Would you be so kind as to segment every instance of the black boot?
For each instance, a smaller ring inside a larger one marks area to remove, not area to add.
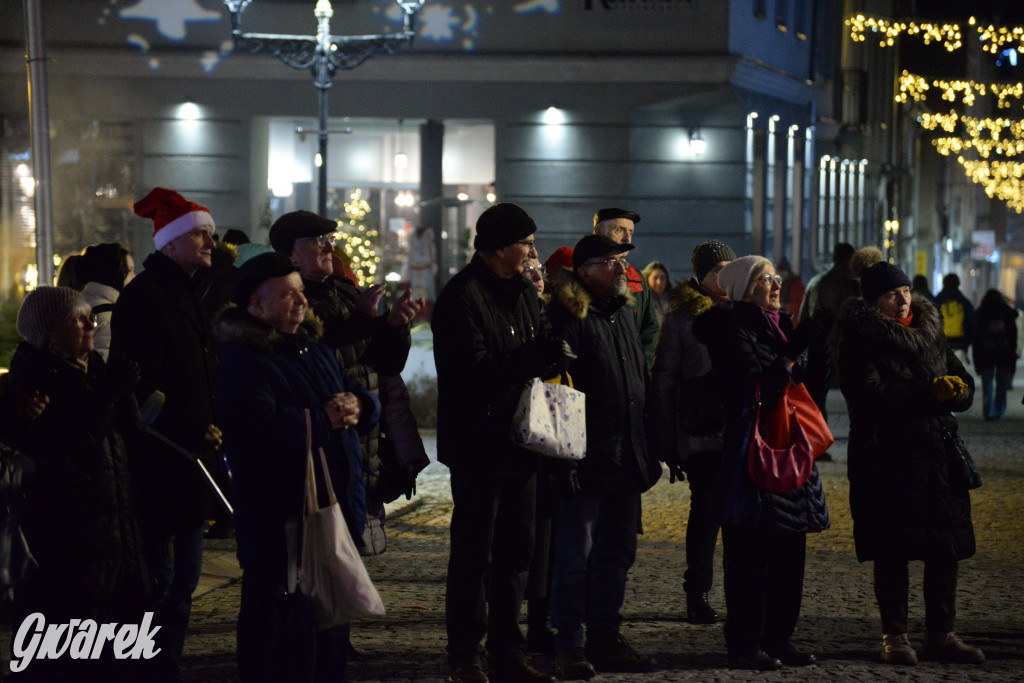
[[[531,653],[550,655],[555,655],[555,633],[548,627],[549,611],[549,598],[532,598],[527,601],[527,651]]]
[[[707,593],[688,593],[686,601],[687,603],[687,619],[690,623],[697,624],[711,624],[715,623],[719,620],[719,616],[715,610],[710,606]]]

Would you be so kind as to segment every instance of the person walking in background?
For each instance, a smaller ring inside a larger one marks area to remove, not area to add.
[[[808,480],[792,493],[772,493],[756,489],[747,472],[748,450],[752,434],[751,414],[758,389],[761,403],[768,411],[783,395],[790,382],[800,383],[808,352],[823,328],[811,318],[794,329],[788,313],[780,311],[781,279],[768,259],[760,256],[746,256],[728,263],[719,274],[719,282],[731,301],[717,304],[694,320],[694,336],[706,346],[723,388],[726,424],[723,445],[723,471],[715,495],[715,510],[722,524],[724,581],[727,615],[724,631],[731,669],[773,670],[784,666],[804,666],[816,663],[815,655],[799,651],[790,642],[798,620],[802,598],[807,533],[824,531],[831,524],[816,464]]]
[[[670,285],[670,278],[666,267],[658,261],[652,261],[643,269],[642,274],[650,289],[652,302],[659,327],[663,324],[664,318],[671,310],[669,289]]]
[[[1006,411],[1006,395],[1011,386],[1018,357],[1018,333],[1017,324],[1018,312],[1008,304],[1002,293],[995,289],[990,289],[985,294],[976,312],[976,333],[972,344],[975,367],[982,379],[983,401],[983,415],[986,420],[999,420]]]
[[[949,273],[943,279],[942,288],[935,298],[934,302],[942,317],[944,335],[951,348],[957,353],[963,363],[968,362],[967,352],[976,333],[975,309],[971,302],[967,299],[959,289],[961,279],[954,273]]]
[[[118,243],[105,243],[89,246],[76,263],[76,275],[83,284],[82,295],[90,306],[96,323],[94,334],[94,348],[104,359],[108,360],[111,335],[110,321],[114,306],[121,292],[135,276],[134,260],[130,252]]]
[[[475,253],[469,264],[449,281],[437,299],[432,319],[438,387],[438,459],[449,467],[453,507],[445,601],[448,659],[453,683],[550,683],[554,678],[533,669],[525,660],[526,643],[518,621],[535,540],[536,484],[540,456],[514,445],[509,437],[513,416],[526,383],[534,377],[549,378],[564,370],[567,358],[560,340],[544,336],[536,288],[521,275],[525,260],[536,255],[534,235],[537,225],[520,206],[499,202],[482,213],[476,224]],[[490,680],[484,669],[482,641],[485,635],[491,670]]]
[[[692,256],[694,277],[676,286],[672,292],[672,309],[663,322],[655,357],[647,402],[653,453],[669,466],[674,478],[687,478],[691,494],[690,509],[686,527],[686,569],[683,576],[687,618],[690,623],[707,624],[716,622],[719,616],[707,599],[712,586],[714,554],[720,528],[711,508],[721,469],[724,422],[721,380],[715,375],[706,347],[693,336],[693,320],[715,303],[729,300],[719,282],[721,269],[736,257],[734,251],[722,242],[710,241],[695,246]]]
[[[935,295],[932,293],[926,276],[919,274],[912,277],[911,293],[919,295],[927,299],[930,303],[935,304]]]
[[[89,306],[80,293],[69,288],[42,286],[27,294],[18,313],[17,330],[24,337],[11,362],[9,391],[16,396],[37,392],[48,401],[36,419],[11,421],[7,440],[34,463],[32,487],[12,502],[14,514],[37,564],[14,593],[14,630],[29,615],[40,611],[48,623],[62,624],[84,620],[139,624],[150,604],[140,536],[136,520],[125,441],[138,435],[142,427],[137,404],[132,393],[139,376],[137,366],[118,357],[108,366],[93,348],[94,325]],[[16,679],[30,681],[149,681],[147,662],[115,659],[110,648],[99,662],[66,657],[36,660]]]
[[[222,441],[220,431],[214,424],[213,377],[216,357],[206,318],[192,279],[198,271],[210,267],[215,223],[207,208],[187,200],[174,190],[156,188],[133,206],[137,215],[153,220],[155,252],[145,259],[143,272],[135,278],[121,292],[111,320],[111,358],[121,355],[139,365],[141,374],[135,395],[146,413],[155,415],[152,428],[184,449],[208,458],[211,470]],[[134,477],[138,487],[139,508],[147,563],[157,598],[159,661],[165,665],[152,680],[180,680],[180,660],[191,612],[192,596],[201,572],[204,525],[210,502],[207,483],[194,463],[153,435],[144,436],[130,452]]]
[[[302,517],[304,483],[307,472],[307,442],[314,453],[322,453],[352,538],[360,539],[366,518],[359,435],[371,430],[381,415],[380,402],[354,380],[338,364],[331,349],[317,339],[321,327],[308,313],[301,277],[286,256],[270,252],[250,259],[242,268],[233,294],[234,304],[220,315],[214,328],[223,356],[216,372],[216,407],[224,429],[225,449],[232,468],[239,561],[244,571],[237,633],[239,674],[243,683],[287,680],[344,681],[348,649],[348,624],[307,633],[308,642],[293,648],[310,654],[299,663],[281,653],[283,640],[298,637],[286,626],[281,597],[292,590],[288,583],[290,561],[285,530],[287,520]]]
[[[954,632],[958,562],[976,553],[969,492],[955,483],[947,449],[959,426],[952,413],[968,410],[974,395],[974,380],[945,342],[940,314],[925,298],[910,295],[910,279],[897,267],[883,260],[861,271],[861,297],[846,303],[840,317],[839,379],[850,413],[848,472],[857,560],[874,562],[874,589],[881,617],[883,662],[898,665],[916,665],[919,656],[949,662],[980,663],[985,660],[981,650],[964,644]],[[924,561],[925,646],[918,654],[908,638],[908,561]]]
[[[792,271],[788,259],[782,257],[777,265],[777,272],[783,279],[781,293],[782,308],[790,313],[793,317],[794,325],[799,323],[799,314],[806,289],[799,274]]]

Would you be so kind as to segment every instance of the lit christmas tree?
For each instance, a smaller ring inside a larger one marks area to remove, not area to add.
[[[357,284],[361,288],[380,283],[380,257],[377,252],[377,241],[379,237],[379,231],[370,225],[368,220],[371,210],[369,203],[362,197],[362,189],[354,189],[351,194],[349,200],[344,204],[345,216],[339,223],[339,237],[338,242],[350,259],[350,266],[357,279]]]

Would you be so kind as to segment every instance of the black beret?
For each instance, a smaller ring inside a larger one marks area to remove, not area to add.
[[[628,243],[620,243],[604,235],[596,234],[584,236],[576,245],[573,252],[573,268],[577,269],[590,259],[601,257],[611,254],[617,254],[634,249],[635,245]]]
[[[258,255],[248,260],[239,268],[238,278],[232,294],[232,301],[242,308],[247,307],[250,298],[260,286],[264,282],[269,279],[285,276],[299,270],[291,262],[288,257],[276,252],[266,252]]]
[[[491,251],[505,247],[523,239],[536,232],[537,226],[531,217],[520,207],[511,203],[498,203],[485,210],[478,219],[476,225],[476,236],[474,240],[474,248],[481,251]]]
[[[594,216],[594,228],[602,221],[619,218],[625,218],[636,224],[640,223],[641,217],[637,213],[630,211],[617,208],[604,208],[596,212]]]
[[[292,252],[295,240],[303,238],[316,237],[337,232],[339,228],[336,222],[309,211],[301,210],[284,214],[273,223],[269,232],[269,241],[274,250],[289,257]]]

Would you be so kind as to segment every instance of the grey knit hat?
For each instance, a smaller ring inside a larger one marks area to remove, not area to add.
[[[708,273],[719,263],[723,261],[732,261],[736,259],[736,255],[732,248],[718,240],[711,240],[697,245],[693,251],[691,259],[696,280],[700,283]]]
[[[741,301],[749,288],[751,279],[754,273],[765,265],[770,265],[770,261],[766,257],[755,255],[749,255],[731,261],[722,270],[719,275],[719,284],[725,291],[729,299],[733,301]]]
[[[40,286],[30,292],[25,298],[19,310],[16,323],[16,328],[19,334],[34,347],[42,349],[46,347],[51,332],[56,324],[70,318],[79,307],[89,308],[79,291],[66,287]]]

